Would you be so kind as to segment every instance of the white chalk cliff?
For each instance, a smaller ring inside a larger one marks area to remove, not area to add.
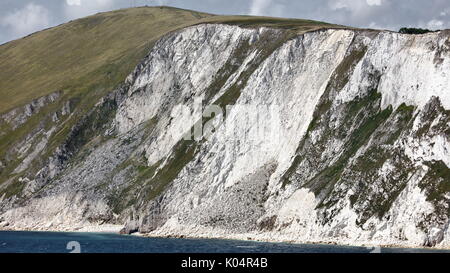
[[[73,141],[61,146],[47,164],[33,176],[24,177],[25,185],[21,196],[0,196],[0,225],[14,229],[74,229],[89,224],[123,224],[125,232],[138,231],[155,235],[176,235],[283,240],[302,242],[332,242],[357,245],[370,244],[450,247],[449,215],[450,211],[450,32],[444,31],[420,35],[408,35],[382,31],[342,29],[324,29],[289,37],[284,30],[259,27],[250,28],[221,24],[200,24],[173,32],[160,39],[146,57],[128,77],[124,84],[99,102],[89,117],[73,130],[72,138],[80,137],[82,131],[93,127],[82,124],[100,116],[111,116],[99,122],[98,132],[87,145],[73,149]],[[195,110],[196,98],[203,98],[203,107],[214,104],[224,111],[229,104],[237,106],[215,117],[223,120],[208,139],[184,140],[186,131],[197,125],[186,115],[173,110],[181,104]],[[262,122],[258,124],[241,122],[244,115],[242,109],[269,109],[260,115]],[[238,132],[231,137],[227,132],[228,124]],[[262,123],[270,134],[258,134]],[[26,168],[27,160],[20,168]]]

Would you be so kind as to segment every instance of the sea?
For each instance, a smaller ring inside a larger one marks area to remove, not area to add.
[[[445,252],[450,253],[450,251],[431,249],[395,248],[375,248],[331,245],[311,244],[273,243],[263,242],[216,239],[195,239],[173,238],[152,238],[130,235],[123,235],[108,233],[53,232],[33,232],[11,231],[0,231],[0,253],[422,253]]]

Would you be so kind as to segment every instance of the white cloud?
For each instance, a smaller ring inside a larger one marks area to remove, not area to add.
[[[357,9],[361,7],[365,4],[364,1],[358,0],[330,0],[328,1],[329,7],[333,10],[344,9],[348,9],[353,10]]]
[[[370,6],[378,6],[382,5],[382,1],[380,0],[366,0],[367,4]]]
[[[450,8],[448,8],[446,9],[441,11],[440,14],[441,17],[446,17],[444,16],[450,15]]]
[[[251,7],[250,5],[250,10],[249,14],[252,15],[262,15],[266,14],[266,9],[271,5],[272,1],[270,0],[252,0]]]
[[[282,17],[285,13],[285,5],[272,0],[252,0],[251,2],[250,9],[248,13],[249,15],[268,16]]]
[[[383,5],[383,1],[381,0],[333,0],[329,0],[328,2],[328,6],[333,10],[343,9],[356,10],[362,10],[367,9],[367,5],[370,6],[379,6]]]
[[[81,0],[66,0],[66,3],[70,6],[80,6],[81,4]]]
[[[13,11],[6,15],[0,20],[0,24],[10,29],[14,37],[17,38],[31,33],[42,29],[50,26],[49,11],[45,7],[32,3],[30,3],[21,9]]]
[[[66,0],[67,5],[65,7],[65,12],[67,19],[74,19],[86,16],[100,12],[106,11],[114,9],[115,0],[91,0],[87,1],[81,0]]]
[[[432,19],[434,20],[432,20],[427,23],[427,27],[434,30],[442,28],[444,26],[444,22],[443,21]]]

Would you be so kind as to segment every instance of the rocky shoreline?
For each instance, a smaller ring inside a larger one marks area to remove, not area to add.
[[[148,233],[135,232],[128,234],[121,232],[123,229],[123,225],[104,224],[106,225],[89,225],[75,228],[62,226],[55,228],[23,228],[15,229],[17,228],[0,227],[0,231],[16,231],[39,232],[75,232],[98,233],[112,233],[124,235],[147,237],[148,238],[166,238],[189,239],[209,239],[226,240],[253,241],[267,243],[282,243],[308,245],[322,245],[337,246],[360,247],[364,247],[373,249],[377,247],[386,248],[399,249],[397,248],[412,249],[443,250],[450,250],[450,246],[438,245],[434,247],[394,244],[377,244],[369,242],[343,242],[318,240],[316,241],[304,241],[283,236],[276,237],[274,234],[262,233],[253,233],[231,234],[221,231],[216,234],[211,232],[205,233],[194,232],[189,234],[184,232],[176,233],[159,230]]]
[[[5,227],[0,227],[0,231],[18,231],[41,232],[79,232],[102,233],[119,233],[123,226],[121,225],[112,225],[109,224],[105,225],[87,225],[87,226],[72,228],[74,227],[51,227],[45,228],[47,227],[35,228],[16,228],[7,226]]]

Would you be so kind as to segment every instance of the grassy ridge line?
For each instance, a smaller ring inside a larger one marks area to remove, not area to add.
[[[244,16],[220,16],[167,7],[141,7],[102,13],[77,20],[30,35],[24,38],[0,45],[0,95],[2,99],[0,103],[0,114],[28,103],[32,100],[56,91],[61,90],[74,96],[82,96],[93,89],[92,86],[102,83],[102,89],[109,90],[121,83],[150,49],[154,42],[164,35],[172,31],[193,25],[208,23],[219,23],[237,25],[244,27],[264,26],[287,29],[297,32],[309,31],[319,28],[339,27],[325,23],[307,20]]]

